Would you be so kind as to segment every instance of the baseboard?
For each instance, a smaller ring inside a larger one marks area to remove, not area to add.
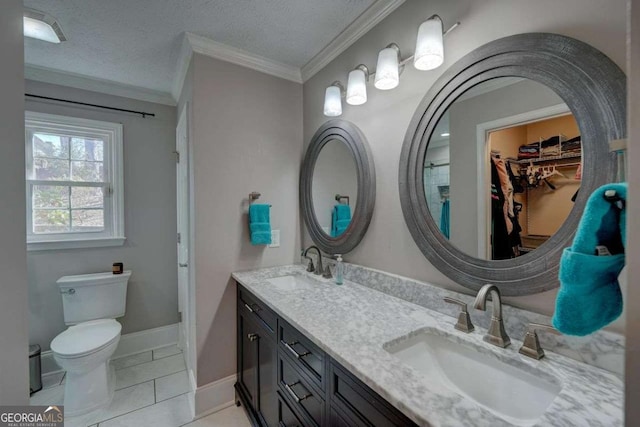
[[[195,390],[194,401],[195,415],[194,419],[200,418],[234,405],[235,401],[235,392],[234,385],[236,381],[236,375],[234,374],[203,386],[199,387]]]
[[[41,352],[41,372],[42,378],[49,375],[53,375],[63,371],[61,367],[57,364],[53,356],[53,354],[50,350]]]
[[[177,343],[178,337],[179,323],[169,325],[128,334],[122,335],[119,343],[113,358],[117,358],[155,349]]]
[[[178,343],[178,333],[179,323],[122,335],[117,348],[112,358],[117,358],[152,350],[174,344]],[[41,352],[41,371],[43,376],[54,374],[63,371],[57,363],[56,363],[52,352],[50,350]]]

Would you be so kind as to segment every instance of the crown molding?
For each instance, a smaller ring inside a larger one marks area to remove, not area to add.
[[[307,63],[301,68],[269,59],[186,31],[178,58],[170,93],[162,92],[102,79],[26,64],[25,69],[25,78],[32,80],[55,84],[161,104],[175,106],[180,98],[192,56],[196,53],[232,63],[274,76],[298,83],[304,83],[323,68],[371,29],[405,2],[405,0],[376,0],[372,5]]]
[[[175,106],[176,103],[171,94],[116,82],[48,68],[25,64],[25,79],[52,84],[64,86],[138,100],[166,105]]]
[[[301,77],[300,68],[272,60],[265,57],[248,52],[244,50],[229,46],[198,35],[187,32],[186,37],[190,45],[193,52],[249,68],[274,76],[298,83],[303,83]]]
[[[308,62],[301,69],[302,80],[306,82],[359,39],[372,28],[389,15],[405,2],[405,0],[377,0],[351,24]]]

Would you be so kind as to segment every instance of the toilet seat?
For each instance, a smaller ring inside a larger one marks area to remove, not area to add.
[[[98,352],[119,339],[121,330],[121,326],[115,319],[99,319],[78,324],[70,327],[65,331],[55,337],[50,346],[53,353],[58,357],[71,359],[81,357]]]

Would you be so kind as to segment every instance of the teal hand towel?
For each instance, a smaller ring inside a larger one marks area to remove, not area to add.
[[[582,336],[590,334],[604,327],[619,317],[622,312],[623,302],[618,280],[618,276],[625,264],[624,248],[626,228],[626,211],[617,207],[605,199],[604,195],[607,190],[614,190],[625,201],[628,187],[625,182],[620,184],[609,184],[599,188],[590,196],[571,248],[565,248],[561,259],[559,276],[560,286],[556,301],[556,307],[552,321],[553,326],[564,334]],[[597,246],[606,246],[612,255],[597,255]]]
[[[267,204],[251,204],[249,208],[249,223],[251,242],[252,245],[266,245],[271,244],[270,206]]]
[[[349,220],[340,220],[336,222],[335,227],[335,235],[331,237],[337,237],[343,234],[349,226],[351,221]]]
[[[339,204],[334,207],[332,214],[332,218],[331,237],[337,237],[344,233],[344,232],[348,227],[351,221],[351,210],[349,205]]]
[[[450,238],[450,201],[447,199],[442,203],[440,223],[440,229],[443,235],[448,239]]]

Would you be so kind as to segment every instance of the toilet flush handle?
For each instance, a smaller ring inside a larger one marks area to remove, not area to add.
[[[76,292],[74,288],[71,288],[67,290],[62,290],[61,288],[60,292],[61,294],[65,294],[72,295]]]

